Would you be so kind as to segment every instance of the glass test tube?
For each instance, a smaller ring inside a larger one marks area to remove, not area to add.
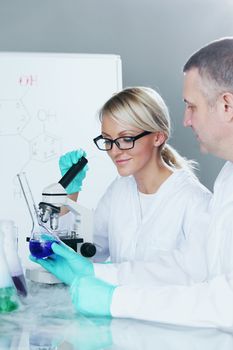
[[[17,309],[18,309],[19,305],[17,296],[16,291],[13,285],[6,259],[5,255],[4,246],[3,235],[1,230],[0,233],[0,313],[4,313],[13,311]]]
[[[4,244],[5,254],[10,273],[18,294],[20,296],[27,297],[27,288],[22,266],[18,255],[17,246],[17,230],[15,225],[13,221],[9,220],[0,220],[0,230],[4,236]]]

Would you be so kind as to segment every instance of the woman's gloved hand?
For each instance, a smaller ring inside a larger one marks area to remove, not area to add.
[[[91,261],[77,253],[72,249],[62,242],[54,243],[50,246],[55,254],[52,255],[45,259],[38,259],[33,256],[28,257],[33,261],[37,263],[54,275],[60,280],[67,285],[71,285],[75,278],[80,278],[84,276],[94,276],[94,271],[93,264]]]
[[[92,276],[81,277],[81,279],[75,278],[71,286],[70,290],[72,302],[78,312],[86,316],[106,316],[111,317],[111,306],[113,293],[116,287],[117,286],[112,285]]]
[[[70,169],[72,165],[77,163],[79,159],[83,156],[86,157],[86,153],[84,150],[80,149],[78,150],[72,151],[65,154],[60,157],[59,162],[60,171],[62,176],[64,176],[69,169]],[[86,173],[88,169],[88,165],[84,165],[86,166],[81,170],[67,187],[66,190],[68,194],[72,194],[76,192],[80,192],[82,188],[82,183],[86,175]]]

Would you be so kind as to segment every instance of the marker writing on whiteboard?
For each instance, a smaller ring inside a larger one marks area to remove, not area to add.
[[[30,75],[21,75],[19,78],[19,84],[22,86],[30,86],[37,85],[38,80],[37,77],[38,76],[34,76],[29,74]]]

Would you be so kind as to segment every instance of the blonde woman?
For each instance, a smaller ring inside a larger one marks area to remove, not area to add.
[[[170,121],[168,109],[161,96],[151,88],[142,87],[126,88],[108,100],[101,109],[99,115],[101,123],[101,135],[93,139],[100,151],[105,151],[114,163],[120,176],[112,183],[102,198],[96,210],[95,219],[94,241],[97,245],[97,251],[96,260],[102,261],[110,258],[111,262],[136,261],[154,261],[160,252],[170,252],[174,249],[186,245],[197,219],[198,214],[203,212],[210,198],[210,193],[197,179],[192,170],[192,163],[181,156],[167,143],[171,132]]]
[[[93,140],[100,151],[106,152],[115,165],[119,175],[111,184],[101,199],[96,209],[95,214],[93,238],[97,248],[97,252],[94,263],[71,250],[64,245],[53,244],[52,248],[55,254],[46,260],[41,259],[35,260],[65,283],[71,285],[75,279],[85,276],[95,276],[114,284],[166,284],[189,283],[190,267],[192,270],[192,279],[201,280],[206,276],[206,270],[196,265],[191,267],[186,263],[202,243],[203,237],[199,236],[198,223],[205,219],[205,212],[211,196],[210,192],[202,185],[192,171],[192,163],[179,155],[168,143],[170,132],[170,121],[168,109],[161,96],[151,88],[143,87],[135,87],[125,89],[111,97],[100,110],[101,134]],[[62,176],[83,154],[83,150],[78,150],[63,155],[60,159],[60,165]],[[73,195],[81,190],[82,182],[86,172],[85,168],[69,186],[69,193]],[[200,256],[199,263],[205,266],[204,257]],[[108,264],[99,263],[108,260]]]

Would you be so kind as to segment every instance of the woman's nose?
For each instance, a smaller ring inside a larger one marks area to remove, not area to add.
[[[119,147],[114,143],[113,142],[112,149],[108,151],[109,154],[113,156],[117,155],[123,152],[120,148],[119,150]]]

